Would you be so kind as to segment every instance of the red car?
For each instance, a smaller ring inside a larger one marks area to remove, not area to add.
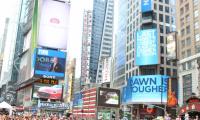
[[[62,86],[60,85],[55,85],[50,87],[48,86],[40,87],[37,92],[37,96],[40,98],[55,99],[61,99],[62,93]]]

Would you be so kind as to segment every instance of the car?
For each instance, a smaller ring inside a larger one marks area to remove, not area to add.
[[[55,99],[61,99],[62,95],[62,86],[60,85],[55,85],[50,87],[48,86],[44,86],[39,88],[37,92],[37,96],[40,98]]]

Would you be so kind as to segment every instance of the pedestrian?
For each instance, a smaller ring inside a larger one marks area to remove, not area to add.
[[[177,120],[181,120],[181,117],[179,116],[175,119]]]
[[[170,118],[169,114],[166,114],[165,118],[163,119],[166,120],[171,120],[171,116]]]

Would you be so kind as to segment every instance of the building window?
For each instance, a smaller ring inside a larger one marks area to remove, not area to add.
[[[166,33],[170,33],[170,27],[166,26]]]
[[[162,67],[160,67],[160,74],[163,75],[164,75],[164,68]]]
[[[189,61],[187,63],[187,68],[188,70],[192,69],[192,63],[193,62]]]
[[[160,36],[160,43],[164,43],[164,37],[162,36]]]
[[[159,14],[159,21],[162,22],[163,22],[163,14]]]
[[[192,74],[187,74],[189,75],[185,75],[182,77],[183,81],[183,97],[184,101],[189,97],[192,95]]]
[[[165,4],[169,4],[169,0],[165,0]]]
[[[180,16],[184,14],[184,9],[183,6],[180,10]]]
[[[175,69],[173,69],[173,76],[176,77],[177,75],[177,70]]]
[[[187,26],[186,29],[186,33],[189,34],[190,32],[190,26]]]
[[[186,47],[185,46],[185,40],[182,40],[181,43],[182,48]]]
[[[168,13],[169,13],[169,7],[165,7],[165,12]]]
[[[185,10],[186,12],[189,11],[189,3],[185,5]]]
[[[196,53],[200,53],[200,45],[198,45],[195,47],[196,51],[195,49]]]
[[[181,18],[180,21],[180,25],[183,26],[184,24],[184,18]]]
[[[166,15],[165,18],[166,23],[170,23],[170,19],[168,15]]]
[[[198,22],[195,22],[194,27],[196,29],[200,28],[199,27],[199,26]]]
[[[191,49],[188,49],[187,52],[187,57],[191,56]]]
[[[185,32],[185,30],[183,28],[181,31],[181,36],[184,36]]]
[[[200,0],[193,0],[194,6],[198,5],[198,1]]]
[[[163,11],[163,6],[161,5],[159,5],[159,11]]]
[[[194,17],[197,18],[199,14],[198,15],[198,10],[195,10],[194,13]]]
[[[159,0],[159,2],[163,2],[163,0]]]
[[[153,20],[157,20],[157,14],[155,13],[153,13]]]
[[[186,45],[189,45],[187,46],[191,45],[191,38],[189,37],[187,37],[186,41]]]
[[[160,51],[163,55],[164,53],[164,47],[162,45],[160,48]]]
[[[171,72],[170,68],[165,69],[167,70],[167,75],[170,76],[171,76]]]
[[[163,29],[163,25],[160,25],[160,33],[163,33],[165,31]]]
[[[161,57],[161,64],[164,64],[164,57]]]
[[[190,16],[188,15],[186,15],[186,22],[189,22],[190,20]]]
[[[154,10],[157,10],[157,4],[154,4]]]
[[[182,51],[181,55],[182,53],[182,58],[183,58],[187,57],[185,55],[185,51]]]
[[[183,63],[182,66],[182,70],[186,70],[186,63]]]
[[[200,34],[196,34],[195,36],[195,40],[198,41],[200,40]]]

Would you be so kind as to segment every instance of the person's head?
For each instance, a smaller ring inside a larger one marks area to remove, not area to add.
[[[58,58],[56,57],[53,58],[53,63],[58,63]]]

